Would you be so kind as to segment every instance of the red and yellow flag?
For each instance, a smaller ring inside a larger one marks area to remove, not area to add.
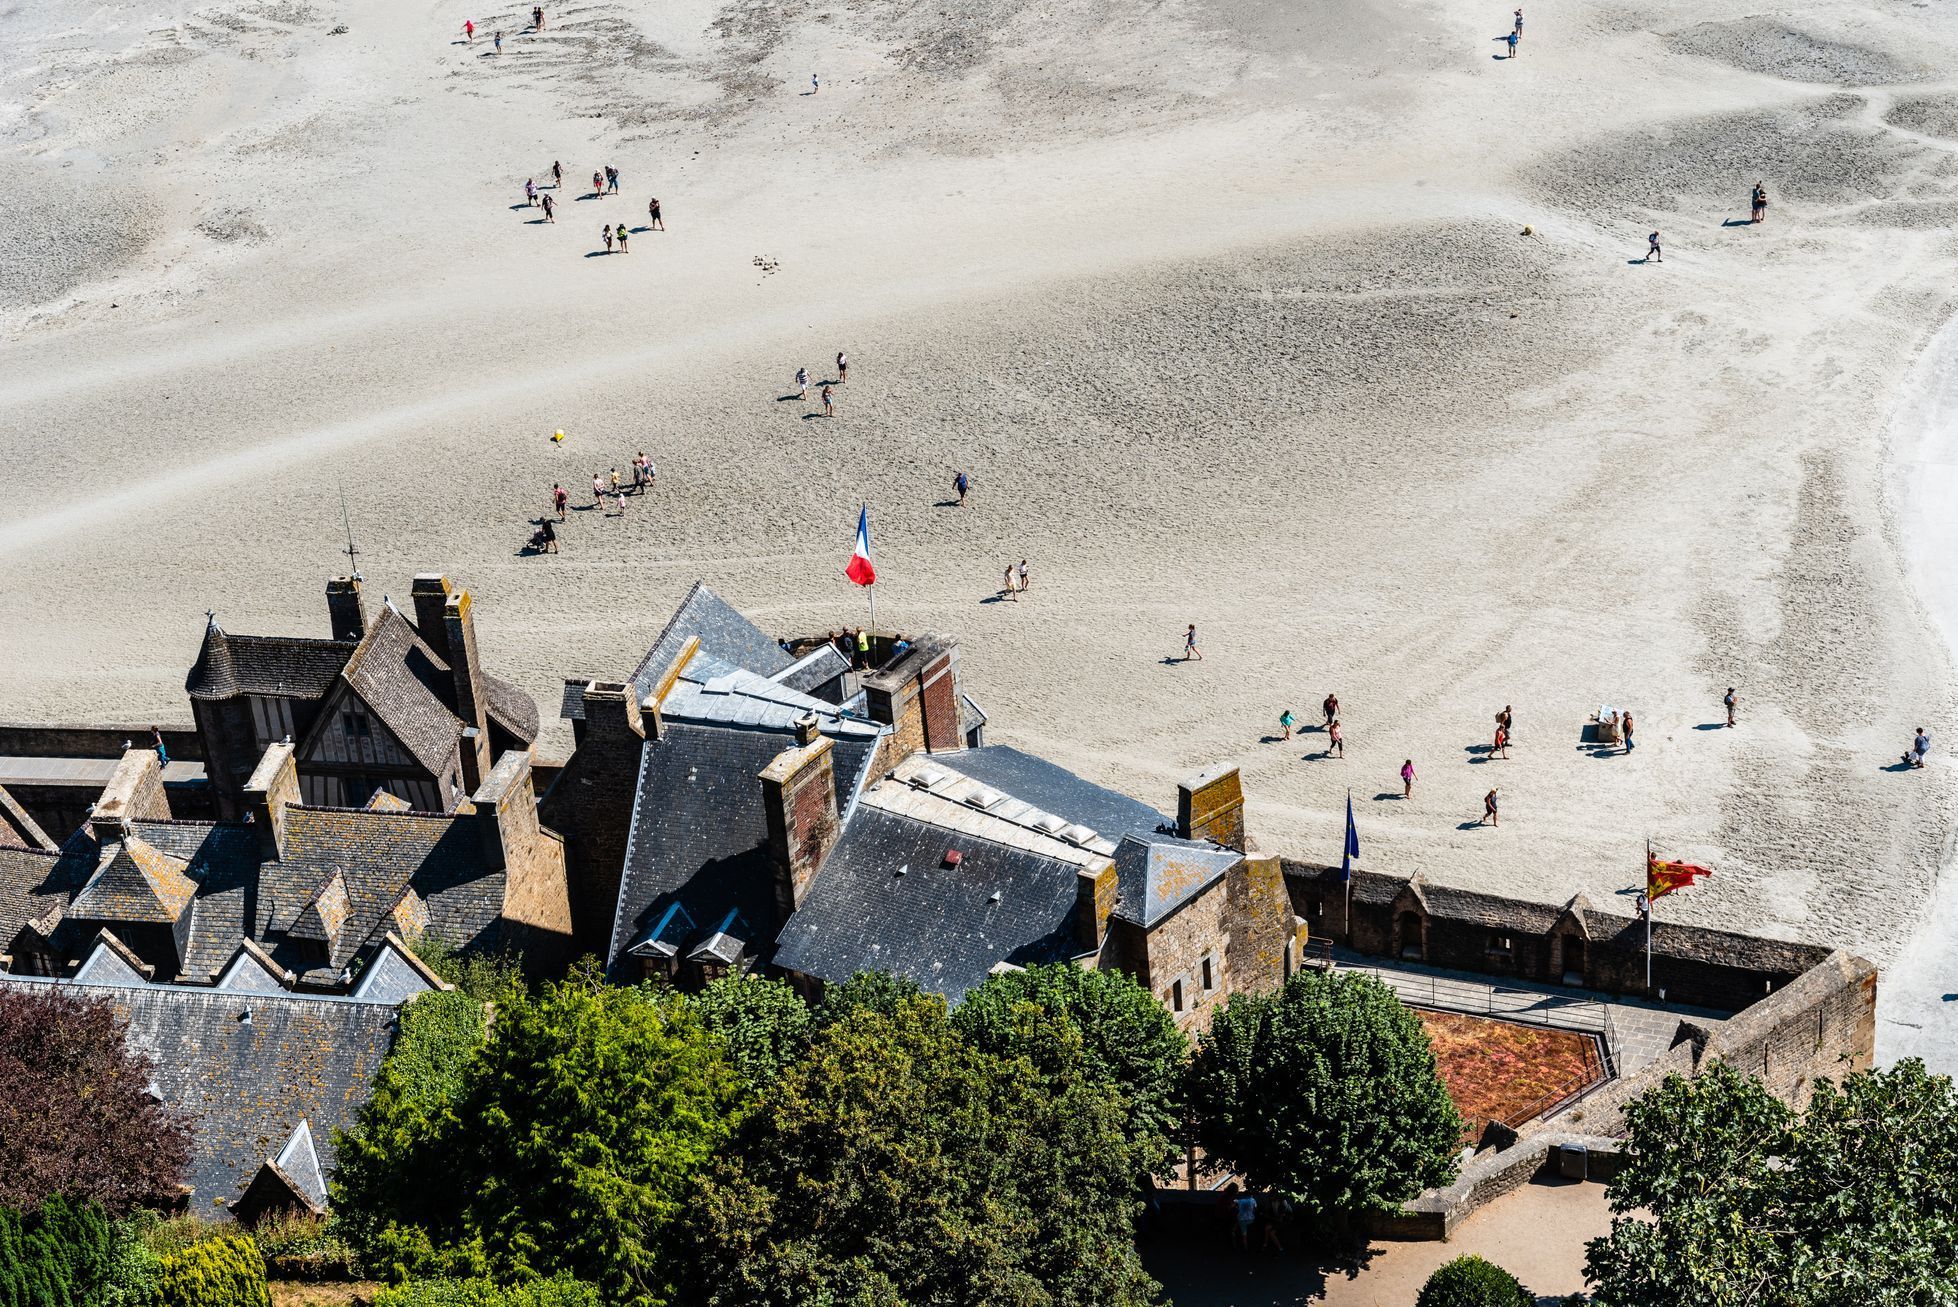
[[[1674,861],[1662,861],[1648,851],[1647,887],[1646,896],[1651,901],[1670,893],[1677,889],[1695,884],[1700,878],[1711,874],[1711,869],[1700,865]]]

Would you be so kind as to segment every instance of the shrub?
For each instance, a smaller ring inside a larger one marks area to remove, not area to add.
[[[113,1232],[100,1207],[92,1203],[76,1204],[57,1198],[25,1213],[0,1208],[0,1307],[92,1307],[99,1301],[113,1251]]]
[[[783,1070],[806,1051],[816,1022],[808,1005],[784,982],[746,974],[732,974],[714,981],[692,1000],[705,1026],[725,1041],[730,1062],[749,1093],[759,1093],[773,1083]]]
[[[269,1279],[311,1282],[360,1279],[358,1262],[350,1246],[321,1216],[291,1214],[260,1222],[251,1232],[252,1239],[265,1261]]]
[[[374,1307],[601,1307],[601,1299],[595,1287],[561,1274],[549,1280],[539,1280],[512,1288],[504,1288],[487,1279],[435,1279],[414,1281],[381,1291],[374,1300]]]
[[[1516,1277],[1504,1269],[1478,1256],[1464,1255],[1442,1265],[1429,1278],[1416,1300],[1416,1307],[1533,1307],[1535,1299]]]
[[[162,1256],[158,1267],[157,1284],[159,1307],[271,1307],[264,1260],[248,1237],[236,1232],[211,1237],[182,1250]]]

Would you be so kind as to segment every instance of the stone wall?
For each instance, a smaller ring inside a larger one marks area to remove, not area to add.
[[[1143,933],[1124,922],[1122,956],[1127,959],[1141,958],[1138,979],[1170,1010],[1179,1027],[1192,1032],[1206,1028],[1216,1007],[1231,993],[1230,952],[1232,943],[1228,875]],[[1204,969],[1208,962],[1210,985],[1205,985]],[[1179,984],[1182,996],[1180,1008],[1175,1000]]]
[[[585,689],[585,718],[577,724],[577,749],[551,780],[539,804],[543,825],[563,833],[574,954],[607,955],[633,813],[646,729],[637,698],[629,686],[594,682]]]
[[[194,725],[151,723],[136,725],[89,726],[85,725],[0,723],[0,756],[111,759],[122,757],[125,742],[141,747],[152,744],[150,726],[159,724],[171,760],[197,761],[204,757],[201,737]]]

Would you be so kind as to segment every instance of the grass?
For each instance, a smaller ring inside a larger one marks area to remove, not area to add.
[[[1442,1079],[1468,1127],[1468,1138],[1476,1138],[1490,1119],[1517,1126],[1548,1109],[1564,1098],[1604,1079],[1604,1069],[1595,1039],[1586,1034],[1454,1013],[1419,1010],[1418,1014],[1434,1046]]]
[[[315,1283],[288,1281],[272,1281],[269,1285],[273,1307],[349,1307],[370,1302],[381,1286],[374,1282],[344,1283]]]

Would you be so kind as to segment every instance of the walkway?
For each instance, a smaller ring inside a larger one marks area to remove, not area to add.
[[[1628,1075],[1652,1063],[1670,1047],[1681,1018],[1715,1026],[1725,1019],[1725,1014],[1698,1008],[1655,1004],[1594,991],[1506,979],[1382,959],[1335,948],[1333,958],[1338,967],[1369,973],[1391,986],[1409,1006],[1434,1008],[1607,1035],[1618,1076]]]

